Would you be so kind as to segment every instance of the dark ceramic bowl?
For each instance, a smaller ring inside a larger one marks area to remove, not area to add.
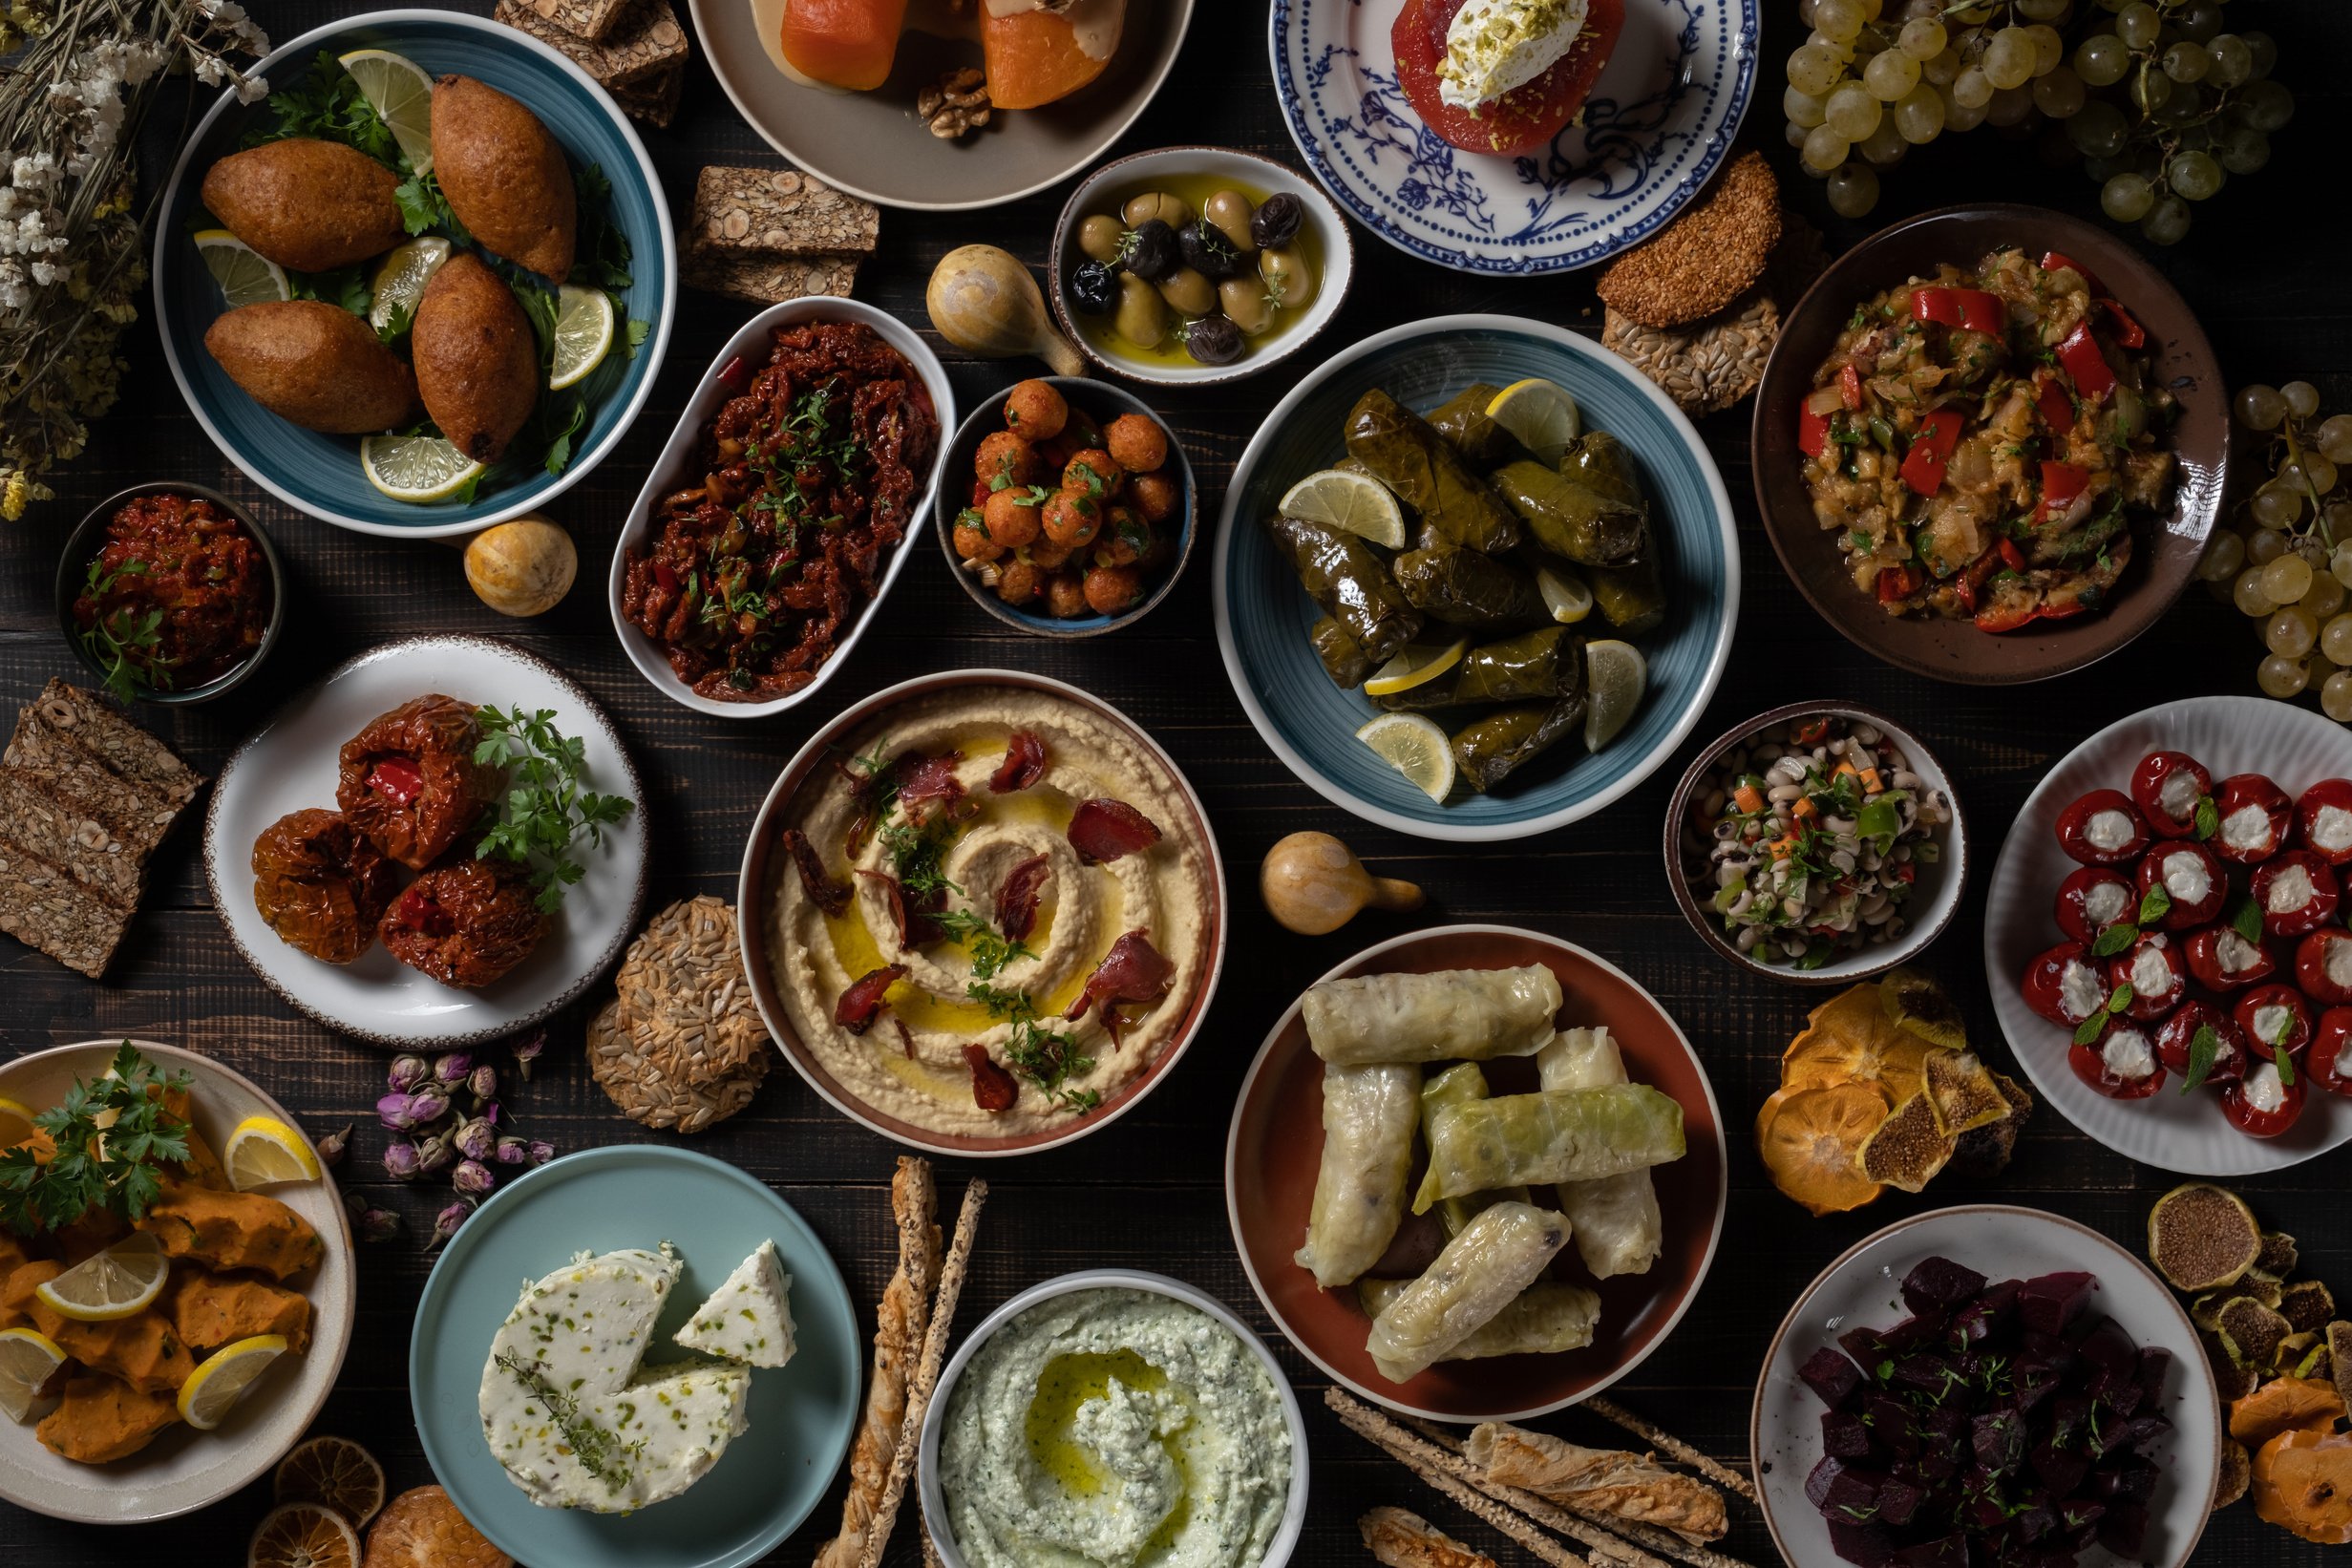
[[[1788,573],[1817,611],[1856,646],[1892,665],[1939,680],[1998,686],[2042,680],[2086,667],[2122,648],[2151,626],[2188,584],[2220,512],[2229,445],[2229,393],[2214,354],[2192,310],[2153,264],[2119,234],[2040,207],[1994,204],[1945,209],[1890,227],[1850,250],[1824,272],[1788,317],[1763,375],[1751,430],[1756,498],[1767,533]],[[1966,267],[2006,245],[2063,252],[2087,266],[2146,328],[2153,350],[2152,375],[2178,397],[2181,412],[2170,437],[2178,472],[2170,510],[2134,527],[2139,545],[2108,606],[2099,611],[1996,636],[1966,622],[1886,616],[1849,578],[1833,532],[1816,523],[1795,438],[1800,412],[1815,373],[1856,307],[1879,291],[1932,273],[1944,261]]]
[[[1174,553],[1137,604],[1117,615],[1091,614],[1070,619],[1009,604],[963,563],[953,544],[957,515],[969,504],[977,450],[986,435],[1005,430],[1004,408],[1012,388],[1007,387],[981,402],[957,429],[941,466],[934,514],[936,534],[955,579],[979,605],[1004,624],[1039,636],[1065,640],[1091,637],[1137,622],[1167,597],[1185,568],[1197,537],[1196,481],[1179,436],[1168,418],[1119,387],[1081,377],[1049,376],[1042,378],[1102,426],[1129,413],[1149,417],[1167,435],[1169,458],[1163,469],[1178,483],[1177,509],[1154,530],[1175,525]]]
[[[135,687],[136,700],[168,706],[194,705],[213,700],[243,685],[270,654],[284,627],[286,594],[286,572],[272,540],[248,509],[206,486],[180,481],[158,481],[126,488],[95,506],[67,537],[59,560],[54,593],[61,632],[80,664],[101,682],[107,671],[82,642],[72,609],[86,582],[89,565],[114,515],[130,501],[149,496],[169,494],[206,501],[240,522],[260,547],[268,570],[272,601],[260,645],[248,658],[222,676],[200,686],[166,691]]]

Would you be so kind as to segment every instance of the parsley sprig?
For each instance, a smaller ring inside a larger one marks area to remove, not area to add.
[[[169,660],[160,655],[161,608],[150,607],[141,612],[126,607],[107,608],[105,598],[121,578],[148,575],[147,562],[132,558],[112,568],[104,568],[100,558],[91,560],[82,593],[97,607],[92,623],[77,632],[79,642],[103,671],[105,690],[127,705],[140,689],[168,691],[173,689]]]
[[[1074,1038],[1040,1023],[1033,1000],[1026,990],[1000,988],[978,979],[967,984],[966,994],[996,1018],[1013,1026],[1004,1049],[1006,1062],[1015,1073],[1036,1085],[1058,1107],[1083,1112],[1096,1108],[1102,1098],[1094,1090],[1074,1091],[1063,1087],[1069,1078],[1086,1075],[1097,1063],[1080,1050]]]
[[[550,913],[560,906],[566,888],[582,879],[585,868],[568,853],[575,839],[583,833],[592,846],[602,846],[605,829],[619,824],[633,811],[634,802],[626,797],[598,794],[583,786],[584,746],[580,738],[564,736],[554,725],[554,711],[543,709],[527,715],[519,707],[507,711],[486,706],[477,711],[482,737],[474,752],[477,763],[510,768],[509,790],[477,847],[477,858],[499,857],[531,867],[539,909]]]
[[[98,1209],[133,1221],[141,1218],[160,1195],[159,1164],[185,1162],[189,1156],[187,1124],[165,1106],[165,1096],[186,1091],[192,1079],[185,1071],[164,1074],[125,1040],[110,1064],[111,1074],[89,1083],[77,1079],[58,1106],[35,1115],[33,1125],[51,1140],[53,1151],[45,1164],[23,1144],[0,1154],[0,1221],[21,1236],[54,1230]]]

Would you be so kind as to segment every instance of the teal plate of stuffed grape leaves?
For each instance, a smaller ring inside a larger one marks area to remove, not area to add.
[[[1513,316],[1461,315],[1416,322],[1371,337],[1313,371],[1274,409],[1244,452],[1229,487],[1214,559],[1214,612],[1226,671],[1261,736],[1303,782],[1359,817],[1427,837],[1468,842],[1523,837],[1587,817],[1640,785],[1689,734],[1727,666],[1738,611],[1740,562],[1728,494],[1695,429],[1660,391],[1623,362],[1570,330]],[[1285,497],[1300,480],[1345,463],[1398,498],[1405,547],[1373,541],[1320,519],[1282,519]],[[1550,381],[1573,399],[1579,423],[1534,452],[1476,417],[1480,386],[1500,391],[1525,380]],[[1357,734],[1381,713],[1411,710],[1444,734],[1457,781],[1438,801]],[[1586,712],[1630,661],[1621,647],[1586,657],[1599,642],[1629,645],[1646,669],[1642,697],[1621,728],[1596,752],[1584,746]],[[1362,686],[1401,650],[1425,650],[1461,641],[1470,652],[1424,686],[1371,698]],[[1552,613],[1589,595],[1595,607],[1570,623]]]

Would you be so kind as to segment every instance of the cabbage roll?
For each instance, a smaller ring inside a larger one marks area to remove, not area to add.
[[[1515,968],[1384,973],[1321,983],[1307,989],[1302,1010],[1312,1049],[1325,1063],[1418,1063],[1533,1054],[1554,1037],[1553,1022],[1564,1000],[1557,979],[1547,966],[1536,964]]]
[[[1488,1098],[1491,1092],[1482,1069],[1476,1063],[1463,1062],[1427,1080],[1421,1087],[1419,1097],[1421,1126],[1425,1134],[1435,1112],[1444,1105]],[[1449,1238],[1459,1234],[1475,1215],[1496,1202],[1506,1200],[1530,1201],[1530,1193],[1524,1186],[1444,1199],[1437,1206],[1439,1218]]]
[[[1561,1183],[1557,1190],[1562,1211],[1571,1221],[1576,1246],[1588,1270],[1598,1279],[1647,1272],[1662,1248],[1663,1223],[1650,1173],[1646,1168],[1585,1181]],[[1605,1028],[1565,1029],[1536,1056],[1542,1090],[1562,1091],[1597,1088],[1628,1082],[1620,1049]]]
[[[1591,1344],[1601,1309],[1599,1295],[1588,1287],[1549,1281],[1537,1281],[1511,1302],[1502,1312],[1448,1351],[1440,1361],[1457,1361],[1517,1354],[1549,1354],[1580,1348]],[[1409,1288],[1412,1281],[1365,1279],[1357,1282],[1359,1299],[1367,1314],[1375,1318]]]
[[[1430,1165],[1413,1207],[1425,1213],[1437,1199],[1514,1185],[1589,1180],[1679,1159],[1685,1149],[1681,1107],[1672,1098],[1646,1085],[1621,1084],[1599,1088],[1512,1095],[1442,1107],[1431,1119],[1429,1131]]]
[[[1495,1321],[1538,1276],[1568,1240],[1568,1225],[1559,1214],[1523,1203],[1502,1202],[1485,1210],[1446,1245],[1429,1270],[1401,1292],[1373,1321],[1367,1346],[1383,1377],[1404,1383],[1453,1350],[1478,1329]]]
[[[1370,1267],[1386,1250],[1401,1222],[1414,1133],[1418,1120],[1419,1068],[1406,1065],[1325,1065],[1323,1089],[1324,1145],[1306,1237],[1294,1258],[1324,1289],[1350,1282]]]
[[[1377,387],[1365,392],[1350,413],[1344,431],[1347,453],[1421,517],[1425,532],[1446,543],[1483,552],[1506,551],[1515,546],[1521,534],[1517,519],[1465,460],[1430,424]]]

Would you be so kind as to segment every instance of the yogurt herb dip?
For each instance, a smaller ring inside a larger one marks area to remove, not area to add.
[[[973,1355],[950,1396],[940,1443],[941,1482],[955,1542],[973,1568],[1258,1568],[1286,1512],[1294,1458],[1283,1404],[1261,1361],[1227,1326],[1181,1301],[1127,1287],[1084,1290],[1042,1303],[1004,1324]]]

